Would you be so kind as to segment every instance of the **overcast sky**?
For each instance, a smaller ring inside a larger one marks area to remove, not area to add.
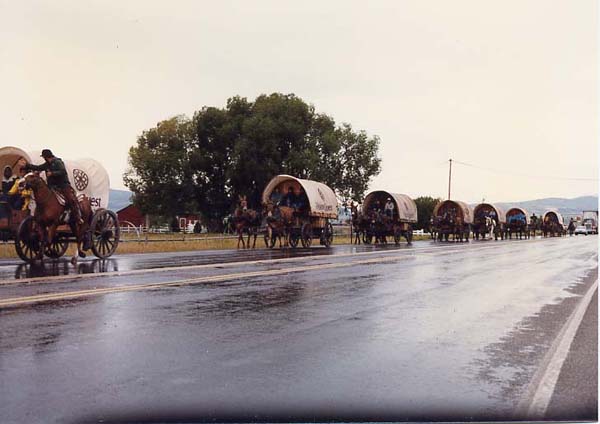
[[[237,94],[252,99],[264,92],[294,93],[315,106],[317,110],[381,138],[382,171],[370,187],[409,194],[447,197],[448,158],[495,171],[457,165],[453,167],[452,198],[468,201],[515,201],[552,196],[563,197],[597,194],[599,182],[564,178],[598,178],[598,2],[594,0],[566,1],[448,1],[227,1],[48,1],[44,2],[0,0],[0,114],[2,145],[15,145],[27,150],[48,147],[64,158],[94,157],[109,170],[112,188],[123,188],[122,175],[126,167],[127,151],[142,131],[173,115],[191,114],[205,105],[223,107],[227,98]]]

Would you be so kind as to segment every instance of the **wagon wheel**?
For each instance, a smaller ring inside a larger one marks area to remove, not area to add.
[[[69,241],[65,238],[59,234],[56,234],[51,243],[48,244],[45,248],[44,254],[50,258],[55,259],[62,257],[65,253],[69,245]]]
[[[302,246],[305,248],[310,248],[312,243],[312,228],[311,224],[307,223],[304,223],[301,230],[301,238]]]
[[[330,247],[333,242],[333,228],[331,223],[327,222],[323,231],[322,239],[323,243],[327,248]]]
[[[115,213],[109,210],[101,209],[94,213],[90,229],[92,238],[92,250],[95,256],[102,259],[109,257],[114,253],[118,245],[120,232],[117,217]]]
[[[38,232],[36,230],[35,222],[32,216],[27,216],[20,224],[16,233],[15,240],[15,248],[20,258],[27,262],[32,262],[42,257],[41,242]]]

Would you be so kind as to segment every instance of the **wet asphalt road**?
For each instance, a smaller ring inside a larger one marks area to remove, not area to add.
[[[110,261],[82,261],[76,269],[64,262],[34,268],[0,260],[0,422],[93,422],[189,420],[439,420],[515,419],[515,407],[561,328],[597,277],[597,237],[455,244],[415,243],[412,247],[384,248],[340,246],[330,250],[211,252],[117,256]],[[597,366],[597,315],[588,312],[565,364],[548,415],[561,413],[570,419],[595,419],[597,382],[590,378],[590,366]]]

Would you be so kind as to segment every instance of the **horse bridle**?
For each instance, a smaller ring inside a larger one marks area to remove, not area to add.
[[[48,187],[48,192],[46,196],[42,199],[37,199],[38,204],[39,203],[44,203],[48,201],[53,194],[52,190]],[[25,187],[27,188],[31,188],[35,190],[36,186],[33,185],[27,182],[26,181]],[[35,177],[39,179],[40,180],[35,182],[40,186],[42,181],[40,177]]]

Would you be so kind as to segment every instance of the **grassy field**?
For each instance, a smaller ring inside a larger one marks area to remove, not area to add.
[[[145,234],[139,239],[135,234],[122,234],[121,241],[115,254],[153,253],[166,252],[235,249],[237,248],[237,238],[228,236],[224,237],[220,234],[205,234],[201,235],[193,234]],[[16,258],[17,256],[13,242],[0,243],[0,258]],[[350,244],[350,238],[348,233],[334,236],[334,245],[339,245]],[[260,235],[256,241],[256,248],[265,248],[264,241]],[[428,239],[430,236],[423,236],[415,235],[414,240]],[[67,257],[74,253],[74,250],[71,246],[66,253]],[[313,246],[319,246],[318,240],[313,240]]]

